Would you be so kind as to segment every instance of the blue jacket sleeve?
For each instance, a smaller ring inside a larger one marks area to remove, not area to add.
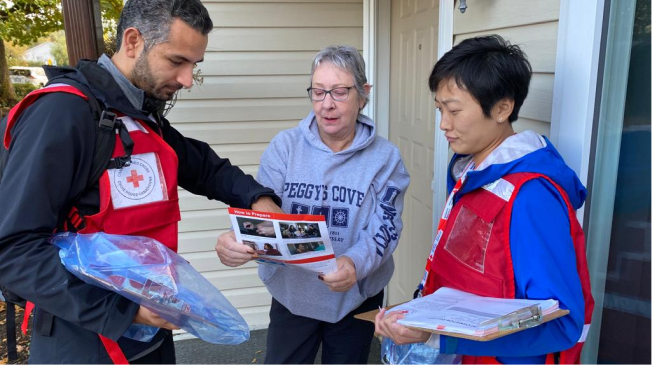
[[[527,299],[558,299],[561,309],[570,309],[570,314],[539,326],[491,341],[485,342],[456,339],[446,336],[441,337],[442,352],[481,356],[498,356],[498,360],[505,363],[523,363],[542,360],[533,358],[525,359],[568,349],[576,343],[582,333],[584,314],[584,301],[579,277],[576,267],[576,259],[570,229],[570,223],[567,209],[559,192],[548,182],[542,179],[535,179],[523,185],[514,203],[510,233],[510,244],[515,276],[516,297]]]

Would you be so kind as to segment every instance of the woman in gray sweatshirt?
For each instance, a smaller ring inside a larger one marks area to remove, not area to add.
[[[374,324],[352,318],[356,314],[382,306],[383,290],[391,278],[394,269],[393,256],[402,228],[401,216],[404,196],[409,184],[409,176],[397,148],[387,140],[376,135],[374,121],[359,113],[367,102],[371,86],[367,84],[364,61],[357,50],[349,45],[325,48],[314,59],[308,93],[314,109],[297,127],[281,132],[273,139],[261,158],[258,180],[261,184],[271,188],[282,198],[284,212],[295,214],[325,215],[338,267],[338,272],[320,276],[298,268],[260,265],[259,275],[273,297],[271,309],[265,363],[313,363],[318,349],[322,345],[322,363],[366,363],[374,331]],[[252,258],[244,245],[235,245],[220,238],[216,249],[223,263],[236,267]]]

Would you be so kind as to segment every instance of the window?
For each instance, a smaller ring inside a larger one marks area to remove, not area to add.
[[[595,363],[650,363],[650,331],[651,219],[651,153],[650,28],[650,0],[624,1],[612,0],[609,5],[609,18],[599,119],[594,143],[595,149],[594,169],[590,190],[590,210],[586,232],[592,283],[596,303],[590,337],[584,355],[591,356],[584,362]]]

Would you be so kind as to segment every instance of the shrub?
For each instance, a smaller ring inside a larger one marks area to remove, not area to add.
[[[17,100],[21,100],[23,98],[29,93],[34,90],[38,89],[38,87],[30,83],[14,83],[13,86],[15,94]]]

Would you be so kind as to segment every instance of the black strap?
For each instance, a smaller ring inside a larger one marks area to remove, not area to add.
[[[14,304],[6,301],[6,306],[5,310],[6,316],[6,333],[7,343],[8,357],[8,361],[14,361],[18,359],[17,352],[16,326],[15,317],[16,313]]]
[[[116,120],[114,114],[114,128],[117,128],[123,148],[125,155],[113,158],[110,160],[107,169],[120,169],[127,166],[131,165],[131,156],[133,151],[134,143],[130,136],[128,131],[124,123],[120,120]]]

